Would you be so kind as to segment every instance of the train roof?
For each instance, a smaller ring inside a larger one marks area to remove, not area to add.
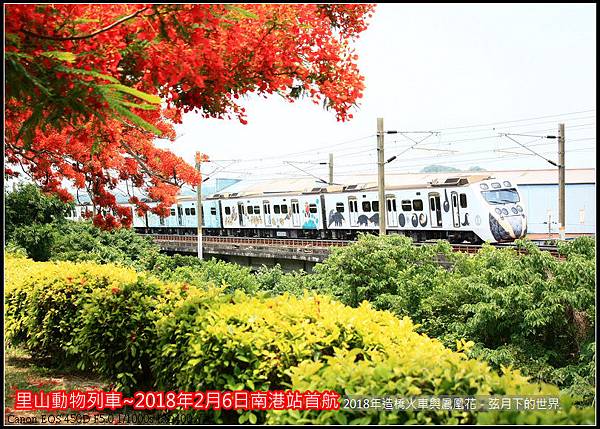
[[[540,169],[538,170],[504,170],[446,173],[416,173],[386,174],[385,182],[387,190],[392,190],[450,186],[459,186],[494,178],[505,180],[509,180],[517,185],[544,185],[557,184],[557,169]],[[364,191],[377,190],[377,174],[367,174],[365,175],[353,175],[351,180],[335,179],[340,184],[332,185],[326,185],[310,178],[294,179],[262,180],[243,180],[216,193],[206,197],[207,199],[216,198],[231,198],[276,195],[347,192],[359,190]],[[566,184],[595,184],[595,169],[566,169]]]
[[[205,200],[224,198],[228,199],[273,196],[279,196],[305,194],[334,193],[358,191],[372,191],[377,190],[377,182],[370,180],[345,184],[326,185],[310,179],[297,179],[289,180],[248,181],[235,184],[217,193],[204,197]],[[421,188],[451,186],[463,186],[491,178],[490,174],[483,174],[465,173],[461,174],[447,173],[443,176],[431,174],[429,180],[424,182],[422,177],[415,177],[407,176],[398,181],[398,177],[386,177],[386,190],[410,189]]]

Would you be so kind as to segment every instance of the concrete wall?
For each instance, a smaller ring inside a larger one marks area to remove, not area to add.
[[[552,227],[551,232],[558,233],[558,186],[551,184],[545,185],[518,185],[525,200],[525,207],[528,217],[528,233],[548,233],[548,215],[551,215]],[[596,203],[596,189],[595,184],[567,184],[565,192],[566,220],[565,233],[595,233]]]

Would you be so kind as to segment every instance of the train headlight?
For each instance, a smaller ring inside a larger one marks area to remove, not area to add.
[[[480,184],[480,188],[483,190],[488,190],[489,188],[490,187],[486,184]]]
[[[522,213],[523,212],[523,208],[519,205],[517,205],[517,210]]]
[[[502,212],[504,215],[508,215],[509,213],[507,209],[505,207],[504,209],[503,207]]]
[[[518,214],[520,212],[516,209],[518,208],[512,207],[511,210],[514,214]]]
[[[495,211],[496,213],[500,215],[501,213],[502,215],[502,210],[500,208],[496,208]]]

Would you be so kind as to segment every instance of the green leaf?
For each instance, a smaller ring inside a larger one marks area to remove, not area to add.
[[[56,59],[67,62],[72,63],[76,60],[76,55],[70,52],[62,51],[47,51],[40,54],[43,56]]]
[[[256,424],[257,422],[257,418],[255,414],[251,413],[248,414],[248,419],[251,424]]]
[[[257,15],[247,10],[237,6],[231,5],[225,5],[225,8],[234,12],[244,17],[254,19],[258,19]]]
[[[124,107],[119,105],[112,105],[113,109],[119,113],[122,117],[118,119],[123,120],[122,116],[125,117],[135,125],[159,136],[162,135],[162,132],[154,126],[135,114]]]
[[[161,104],[161,99],[159,96],[148,94],[133,88],[118,83],[114,84],[109,84],[105,86],[115,89],[118,91],[124,92],[146,101],[150,103],[157,104]]]
[[[56,69],[64,73],[73,74],[87,75],[102,79],[107,80],[116,84],[119,84],[119,81],[115,78],[111,76],[103,74],[93,70],[87,70],[74,68],[70,68],[61,66],[57,66]]]

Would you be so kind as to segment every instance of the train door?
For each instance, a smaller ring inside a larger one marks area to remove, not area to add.
[[[396,198],[392,196],[386,198],[386,215],[387,225],[390,227],[397,227],[398,218],[397,215],[397,211]]]
[[[457,192],[452,191],[451,194],[452,218],[453,216],[453,226],[457,228],[460,227],[460,219],[459,204],[459,200]]]
[[[179,226],[183,226],[183,210],[182,206],[178,204],[177,207],[178,220],[178,224]]]
[[[268,200],[263,200],[263,206],[264,220],[265,226],[270,226],[272,225],[271,221],[271,217],[270,204]]]
[[[239,225],[242,226],[244,225],[243,218],[245,213],[244,206],[242,202],[238,202],[238,209],[239,221]]]
[[[442,226],[441,207],[440,200],[440,196],[438,192],[433,192],[428,194],[429,198],[431,224],[434,228]]]
[[[300,213],[298,200],[291,199],[292,219],[292,223],[294,227],[299,227],[300,225]]]
[[[358,226],[358,206],[357,202],[356,197],[349,197],[348,199],[349,211],[349,217],[350,227],[354,227]]]

